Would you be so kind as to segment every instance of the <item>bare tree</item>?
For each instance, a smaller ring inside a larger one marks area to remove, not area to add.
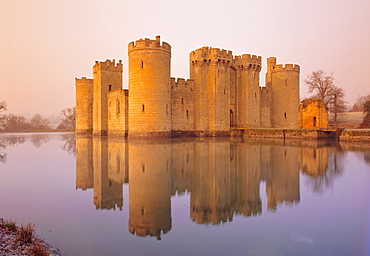
[[[329,110],[334,114],[333,119],[334,123],[337,124],[338,118],[344,112],[346,112],[347,108],[347,103],[344,99],[345,95],[344,90],[335,86],[333,86],[331,93],[331,101],[328,102],[330,103],[329,106],[330,106]]]
[[[7,102],[4,101],[0,102],[0,112],[1,114],[1,112],[6,111],[6,103]],[[0,129],[3,128],[4,121],[5,119],[5,115],[1,115],[0,113],[0,124]]]
[[[353,108],[352,106],[353,111],[362,111],[364,110],[364,106],[365,102],[370,101],[370,94],[363,96],[358,96],[356,100],[356,102],[353,106]]]
[[[331,95],[333,88],[334,84],[333,83],[334,79],[333,74],[327,74],[322,70],[316,70],[318,71],[313,71],[309,76],[308,74],[307,79],[304,80],[305,84],[307,85],[309,90],[307,91],[310,93],[315,93],[315,97],[317,97],[322,100],[327,108],[328,109],[328,105],[332,99]]]
[[[50,129],[50,121],[48,119],[44,118],[39,114],[35,114],[30,121],[30,124],[31,128],[38,129]]]
[[[322,70],[312,72],[307,78],[304,82],[309,88],[308,93],[315,93],[315,96],[323,101],[326,107],[329,112],[334,114],[333,119],[334,123],[337,123],[339,115],[338,114],[346,111],[347,107],[346,102],[344,98],[345,94],[343,89],[335,86],[333,82],[334,78],[333,74],[327,74]]]
[[[64,117],[61,119],[61,123],[58,125],[57,129],[69,129],[74,130],[75,128],[75,120],[76,112],[75,107],[70,108],[62,109],[61,114]]]

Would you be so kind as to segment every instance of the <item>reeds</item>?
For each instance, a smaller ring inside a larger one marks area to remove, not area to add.
[[[38,256],[48,256],[49,254],[45,246],[41,240],[35,237],[35,224],[30,224],[30,223],[25,226],[22,225],[18,227],[16,222],[11,220],[5,220],[2,218],[0,218],[0,229],[3,229],[5,233],[14,237],[11,247],[15,249],[22,246],[27,245],[27,250],[31,255]]]
[[[35,232],[35,225],[30,223],[25,226],[21,225],[17,232],[17,236],[18,240],[22,242],[23,243],[32,243],[32,239],[34,238]]]

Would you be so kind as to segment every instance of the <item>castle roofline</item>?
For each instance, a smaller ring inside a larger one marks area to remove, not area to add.
[[[162,50],[171,53],[171,46],[166,42],[161,42],[160,40],[160,36],[156,36],[156,40],[152,40],[148,38],[142,39],[142,38],[138,40],[130,42],[128,45],[128,52],[136,50],[149,50],[147,49],[155,50]]]

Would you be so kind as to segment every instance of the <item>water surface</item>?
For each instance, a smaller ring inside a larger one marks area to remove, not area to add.
[[[266,140],[214,139],[205,138],[201,139],[127,140],[116,138],[94,138],[69,134],[0,134],[0,217],[15,220],[20,224],[37,223],[38,234],[55,244],[66,255],[309,255],[370,255],[370,146],[366,144],[338,144],[334,142]]]

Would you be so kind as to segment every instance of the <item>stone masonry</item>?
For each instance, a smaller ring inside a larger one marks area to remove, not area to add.
[[[276,64],[276,57],[268,58],[267,62],[266,87],[261,87],[259,78],[262,64],[261,56],[246,54],[239,56],[234,56],[231,51],[216,48],[202,47],[190,53],[190,79],[174,78],[170,76],[171,47],[168,43],[160,41],[160,37],[156,36],[155,40],[147,39],[142,39],[132,42],[128,46],[129,90],[122,89],[122,62],[115,63],[115,61],[96,62],[93,68],[94,79],[76,78],[76,133],[92,133],[96,135],[118,135],[132,137],[165,137],[188,136],[229,136],[231,130],[251,128],[271,128],[294,129],[298,128],[299,95],[299,82],[300,66],[291,64]]]

